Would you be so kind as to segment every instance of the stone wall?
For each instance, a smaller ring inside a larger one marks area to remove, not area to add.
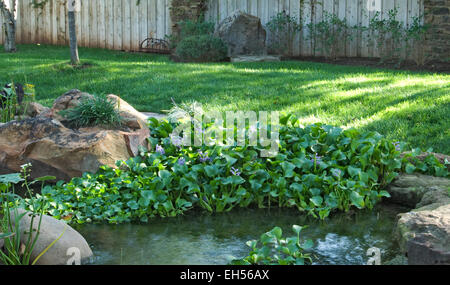
[[[425,23],[431,25],[431,31],[428,33],[427,38],[426,54],[428,54],[434,59],[438,59],[444,61],[450,61],[450,0],[424,0]]]
[[[181,21],[192,20],[196,20],[204,16],[207,8],[207,0],[172,0],[172,5],[170,9],[170,14],[172,25],[172,36],[178,36],[179,32],[179,28],[178,23]]]

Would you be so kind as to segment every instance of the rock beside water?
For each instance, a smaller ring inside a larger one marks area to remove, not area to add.
[[[108,95],[111,99],[121,103],[119,110],[124,119],[124,129],[118,130],[109,130],[96,127],[77,129],[72,129],[64,126],[58,113],[66,108],[71,108],[75,106],[84,98],[92,97],[92,95],[76,90],[71,90],[56,100],[51,110],[35,117],[0,125],[0,174],[19,172],[22,164],[32,163],[31,173],[34,178],[48,175],[55,176],[59,180],[69,180],[74,177],[80,177],[85,172],[95,173],[101,165],[114,167],[117,160],[126,160],[137,155],[141,147],[149,148],[148,139],[150,132],[146,124],[146,117],[138,112],[127,103],[116,96]]]
[[[75,230],[63,221],[55,219],[47,215],[43,215],[39,233],[36,243],[31,255],[30,262],[32,262],[50,245],[54,242],[56,242],[37,260],[36,265],[67,265],[69,261],[73,261],[75,263],[81,262],[93,256],[93,253],[85,239]],[[25,245],[29,237],[29,232],[32,218],[29,212],[27,212],[20,221],[19,225],[21,241]],[[33,225],[33,239],[35,238],[39,223],[39,216],[34,218]],[[19,209],[18,214],[20,215],[26,211]],[[13,221],[16,216],[12,213]]]
[[[392,197],[390,201],[405,205],[415,209],[406,213],[399,214],[396,229],[394,234],[399,244],[401,250],[408,258],[408,264],[415,265],[450,264],[450,180],[445,178],[441,178],[417,174],[413,175],[402,174],[387,188]]]

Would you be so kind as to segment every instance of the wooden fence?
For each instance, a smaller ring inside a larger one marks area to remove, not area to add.
[[[384,20],[388,17],[387,12],[395,7],[399,8],[397,19],[405,25],[410,24],[412,17],[422,15],[423,13],[423,0],[213,0],[209,2],[207,18],[212,21],[219,22],[238,9],[242,10],[259,17],[264,25],[268,23],[271,17],[284,10],[288,15],[296,17],[299,22],[301,18],[304,24],[320,22],[325,12],[336,15],[341,19],[346,18],[348,24],[352,26],[357,25],[368,26],[370,17],[371,19],[378,10]],[[339,56],[358,57],[379,57],[379,53],[376,48],[368,47],[367,36],[361,32],[356,32],[353,36],[353,40],[345,43]],[[314,48],[315,42],[308,39],[309,30],[305,27],[296,37],[291,48],[293,55],[312,56],[321,56],[320,50]]]
[[[121,50],[138,50],[140,41],[151,36],[161,38],[171,33],[171,25],[169,11],[171,0],[141,0],[138,6],[136,0],[80,0],[80,11],[76,13],[77,37],[80,46]],[[64,45],[69,45],[69,34],[66,4],[66,0],[51,0],[42,8],[32,8],[30,0],[17,0],[18,5],[17,14],[17,43],[33,43]],[[2,43],[4,37],[2,32],[0,43]]]
[[[171,32],[170,8],[171,0],[141,0],[138,6],[136,0],[81,0],[81,9],[76,15],[78,41],[80,46],[104,48],[118,50],[138,50],[140,41],[151,36],[162,38]],[[383,18],[387,18],[387,11],[397,6],[399,11],[397,18],[406,25],[410,23],[413,17],[423,14],[423,0],[209,0],[206,18],[217,23],[238,9],[257,16],[262,20],[263,25],[267,24],[271,17],[284,10],[290,15],[303,20],[305,24],[320,21],[325,12],[334,13],[342,19],[346,18],[350,25],[360,25],[367,26],[371,17],[379,10]],[[67,45],[69,40],[65,0],[50,0],[42,9],[30,7],[31,0],[17,0],[18,4],[17,19],[17,43],[36,43],[62,45]],[[367,37],[360,32],[354,35],[354,40],[344,43],[340,56],[347,56],[378,57],[379,53],[376,48],[367,46]],[[304,28],[296,37],[291,48],[293,55],[313,56],[321,55],[319,51],[314,48],[314,41],[308,39],[308,29]],[[3,43],[3,30],[0,37],[0,43]],[[376,3],[372,8],[368,5]]]

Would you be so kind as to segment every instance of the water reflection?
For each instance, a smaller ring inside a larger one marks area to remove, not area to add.
[[[316,243],[312,251],[316,259],[314,264],[365,264],[367,260],[366,252],[369,247],[377,247],[381,249],[383,261],[393,258],[398,252],[396,246],[391,239],[397,213],[407,211],[403,208],[381,205],[371,211],[360,211],[347,214],[337,214],[326,221],[320,221],[301,215],[296,210],[288,209],[263,210],[259,209],[243,209],[235,210],[230,213],[208,215],[202,212],[192,212],[184,216],[173,218],[151,220],[149,224],[95,225],[81,225],[76,228],[86,239],[92,247],[96,257],[89,263],[96,264],[156,265],[182,265],[227,264],[232,258],[243,256],[249,251],[244,242],[258,238],[261,234],[277,226],[282,227],[285,236],[292,236],[291,224],[310,225],[303,233],[303,239],[311,239]]]

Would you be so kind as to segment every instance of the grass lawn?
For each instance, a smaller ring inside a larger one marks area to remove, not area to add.
[[[69,51],[67,47],[20,45],[16,54],[6,54],[0,46],[0,84],[11,81],[32,83],[36,86],[37,100],[48,107],[54,99],[70,89],[76,88],[90,93],[103,94],[117,94],[141,111],[159,112],[171,108],[171,97],[178,103],[195,100],[202,103],[206,109],[231,110],[276,110],[296,113],[306,123],[321,122],[334,125],[377,131],[395,140],[402,140],[423,148],[433,147],[434,151],[450,154],[450,74],[435,74],[424,72],[415,72],[292,61],[273,63],[235,63],[187,64],[173,63],[166,56],[80,48],[81,62],[93,64],[90,68],[74,69],[68,66]]]

